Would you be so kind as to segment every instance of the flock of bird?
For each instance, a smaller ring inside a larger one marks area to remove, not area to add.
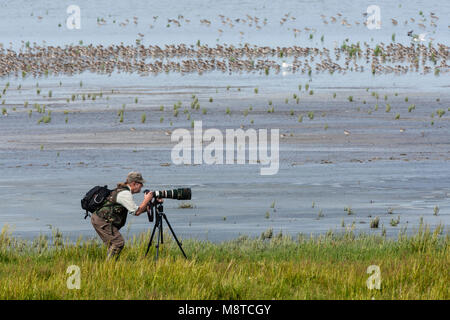
[[[441,43],[424,45],[426,32],[416,35],[412,29],[406,34],[414,40],[409,46],[394,42],[388,44],[380,43],[373,47],[366,42],[354,44],[345,42],[341,45],[335,44],[334,49],[295,46],[279,47],[217,44],[214,48],[207,45],[188,45],[184,44],[166,45],[162,48],[156,45],[143,46],[138,38],[135,45],[67,45],[63,47],[23,43],[19,50],[5,49],[0,43],[0,77],[11,75],[22,76],[30,75],[35,76],[80,73],[86,71],[104,74],[116,72],[138,73],[144,75],[173,72],[186,73],[201,73],[217,70],[223,72],[257,72],[264,73],[286,71],[296,73],[328,72],[332,73],[361,72],[368,70],[374,74],[418,72],[423,74],[431,72],[440,73],[448,73],[449,47]],[[259,29],[268,24],[268,20],[247,14],[241,18],[232,18],[222,15],[218,16],[222,27],[218,29],[220,34],[224,33],[223,26],[232,28],[238,24]],[[405,20],[405,25],[417,22],[419,28],[425,29],[425,21],[429,21],[432,28],[440,18],[431,11],[429,19],[420,11],[420,18]],[[342,26],[353,26],[340,12],[330,17],[320,15],[324,24],[340,22]],[[167,26],[174,25],[179,26],[192,21],[179,14],[176,19],[167,19]],[[279,20],[280,25],[296,22],[295,17],[288,13]],[[131,23],[138,25],[140,19],[136,16],[121,22],[117,22],[119,26],[124,27]],[[308,27],[291,29],[295,36],[303,31],[314,33],[316,29]],[[214,22],[203,18],[199,24],[210,27]],[[98,25],[104,25],[108,23],[104,18],[97,18]],[[400,24],[398,20],[391,18],[393,26]],[[153,24],[160,18],[159,16],[153,16]],[[142,32],[137,34],[141,39],[145,36]],[[368,16],[364,12],[363,19]],[[245,33],[240,31],[241,36]]]
[[[219,13],[220,27],[216,28],[220,37],[224,32],[224,27],[234,28],[236,26],[254,27],[259,30],[268,25],[272,28],[273,26],[267,18],[262,18],[247,14],[240,18],[231,18]],[[341,13],[337,13],[328,17],[323,14],[320,15],[323,24],[327,25],[332,24],[340,25],[345,27],[362,26],[366,26],[368,22],[367,19],[368,13],[362,13],[363,19],[360,21],[355,20],[353,23]],[[429,27],[433,28],[437,28],[437,22],[439,18],[435,13],[430,12],[428,20],[424,14],[420,11],[420,18],[412,17],[403,21],[403,25],[410,25],[417,24],[417,27],[424,30],[427,28],[426,24],[429,20]],[[280,18],[279,25],[281,26],[288,25],[288,30],[292,31],[296,38],[302,31],[315,33],[317,30],[312,27],[304,27],[303,29],[296,27],[290,27],[289,22],[296,23],[297,18],[291,15],[291,13],[286,13]],[[191,23],[191,20],[180,14],[175,18],[168,18],[167,22],[163,22],[166,27],[173,25],[180,27]],[[109,24],[116,24],[122,27],[126,27],[131,23],[130,18],[118,23],[114,18],[109,22],[103,18],[97,18],[97,25],[102,26]],[[200,25],[210,27],[218,21],[212,21],[202,17],[199,21]],[[150,29],[154,29],[156,21],[162,21],[159,16],[153,16],[153,21],[149,25]],[[396,26],[401,24],[398,19],[391,18],[392,25]],[[413,37],[418,41],[424,41],[424,36],[419,38],[419,34]],[[132,18],[134,25],[138,25],[138,17],[135,16]],[[239,31],[241,36],[245,35],[243,30]]]
[[[333,73],[362,72],[366,69],[375,74],[394,72],[398,73],[415,72],[426,73],[438,70],[442,73],[448,73],[449,47],[443,44],[428,46],[420,44],[403,45],[399,43],[379,44],[374,48],[365,42],[361,45],[345,43],[341,46],[335,46],[333,54],[328,48],[302,47],[298,46],[278,47],[249,45],[237,46],[224,44],[213,47],[206,45],[188,45],[184,44],[159,46],[155,45],[91,45],[42,46],[25,44],[18,50],[0,48],[0,77],[11,75],[22,76],[30,75],[35,76],[65,74],[74,74],[88,71],[103,74],[110,74],[114,72],[138,73],[144,75],[172,72],[187,73],[200,73],[217,70],[224,72],[259,72],[264,73],[286,71],[297,73],[328,72]],[[291,60],[287,64],[286,59]]]
[[[233,28],[238,25],[243,26],[252,27],[254,26],[258,31],[269,24],[269,20],[266,18],[263,19],[258,17],[247,14],[241,18],[231,18],[221,14],[218,16],[220,20],[219,23],[223,26],[217,29],[220,36],[224,33],[223,27]],[[323,24],[338,24],[346,27],[359,26],[367,26],[367,13],[363,13],[363,21],[354,21],[353,24],[349,22],[349,18],[344,17],[341,12],[336,14],[328,17],[323,14],[320,15]],[[417,23],[418,28],[425,30],[426,27],[425,22],[429,21],[429,27],[436,28],[439,18],[435,13],[430,12],[428,21],[422,11],[420,18],[416,19],[412,17],[404,21],[403,25],[410,25]],[[172,24],[178,27],[188,24],[192,21],[180,15],[176,18],[167,19],[166,27],[170,27]],[[280,26],[287,25],[287,22],[296,23],[297,18],[291,15],[291,13],[286,13],[281,18],[279,22]],[[304,29],[288,27],[288,30],[292,30],[295,37],[303,31],[315,33],[317,29],[310,27],[305,27]],[[209,27],[214,24],[214,22],[205,18],[199,19],[200,25]],[[124,27],[128,25],[130,21],[127,18],[124,22],[120,22],[119,26]],[[103,18],[97,20],[98,25],[105,25],[107,21]],[[392,25],[395,26],[399,25],[399,21],[393,18],[391,18]],[[133,17],[135,25],[138,25],[137,17]],[[154,23],[158,20],[159,16],[154,16],[153,19]],[[150,28],[153,29],[155,24],[149,24]],[[243,35],[243,30],[238,32]],[[114,19],[112,23],[117,23]]]

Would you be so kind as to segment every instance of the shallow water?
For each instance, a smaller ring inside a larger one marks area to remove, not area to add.
[[[396,236],[401,228],[411,231],[418,226],[421,217],[431,225],[448,224],[449,214],[450,175],[448,139],[449,123],[445,118],[432,128],[426,119],[428,111],[419,109],[410,120],[398,124],[391,120],[386,121],[383,110],[367,120],[361,111],[348,118],[346,111],[351,109],[343,102],[332,104],[341,112],[331,112],[326,99],[319,97],[309,99],[308,107],[326,109],[329,115],[310,121],[305,119],[301,125],[286,115],[292,105],[277,104],[278,113],[269,117],[255,98],[248,97],[248,93],[239,93],[255,104],[252,116],[260,128],[279,127],[282,133],[294,135],[280,141],[280,170],[274,176],[260,176],[260,165],[170,165],[171,141],[164,131],[182,127],[189,128],[190,121],[170,117],[171,111],[160,112],[149,107],[140,107],[126,112],[126,122],[119,124],[115,112],[105,111],[72,113],[68,124],[64,123],[62,114],[55,107],[51,124],[36,124],[37,115],[31,118],[23,111],[1,119],[2,139],[0,170],[0,197],[2,222],[14,226],[15,234],[26,237],[50,232],[50,225],[62,231],[64,235],[74,239],[80,235],[92,236],[93,232],[89,222],[83,220],[78,201],[91,186],[99,184],[112,187],[132,170],[141,170],[148,181],[148,187],[159,190],[185,186],[193,189],[192,209],[181,209],[177,200],[166,200],[166,212],[176,232],[182,237],[191,237],[216,241],[233,238],[240,234],[256,236],[269,228],[291,234],[319,234],[332,230],[339,232],[354,223],[357,232],[380,233],[383,224],[389,236]],[[238,127],[241,122],[248,123],[249,119],[235,111],[226,122],[222,122],[224,111],[216,106],[217,111],[212,111],[201,118],[205,127],[215,127],[221,130],[230,127]],[[145,216],[130,217],[131,226],[127,234],[131,235],[145,230],[150,227]],[[342,128],[346,128],[362,138],[342,140]],[[370,221],[377,216],[381,218],[380,229],[370,229]],[[142,110],[154,115],[144,124],[139,122]],[[247,103],[237,100],[232,104],[235,110],[241,110]],[[401,216],[399,227],[390,226],[390,220]],[[162,124],[158,121],[160,113],[168,117]],[[343,210],[350,206],[355,214],[349,215]],[[439,206],[439,215],[433,215],[434,206]],[[215,97],[215,104],[223,104],[222,98]],[[407,128],[403,136],[398,131],[400,127]],[[330,128],[326,131],[322,127],[327,122]],[[143,195],[136,195],[137,201],[141,201]],[[409,114],[400,104],[403,114]],[[175,121],[174,127],[169,125],[168,121]],[[449,99],[444,94],[443,103]],[[391,207],[394,214],[387,213]]]
[[[179,236],[219,241],[243,234],[256,236],[269,228],[286,233],[323,234],[331,229],[338,232],[354,223],[357,232],[380,233],[383,224],[389,237],[396,236],[402,227],[410,232],[418,226],[421,217],[432,226],[450,223],[449,111],[431,125],[430,113],[449,107],[449,77],[417,74],[373,76],[369,73],[315,74],[311,77],[287,72],[267,76],[258,74],[227,74],[213,72],[201,75],[162,74],[146,77],[125,73],[108,76],[85,73],[79,75],[24,79],[11,76],[1,79],[0,86],[10,83],[10,88],[3,97],[9,116],[0,118],[0,225],[12,225],[16,235],[30,238],[41,233],[50,233],[50,226],[57,228],[70,238],[95,236],[89,221],[83,220],[79,200],[90,187],[100,184],[112,187],[132,170],[142,171],[151,189],[159,190],[185,186],[193,189],[192,209],[181,209],[176,200],[166,200],[165,209],[171,223]],[[450,4],[436,1],[399,3],[394,1],[379,1],[383,23],[381,29],[371,31],[354,21],[364,22],[362,14],[370,3],[343,1],[222,2],[207,6],[204,1],[147,3],[138,1],[110,6],[107,1],[77,1],[82,10],[82,30],[66,30],[65,25],[65,4],[47,1],[9,1],[0,6],[0,34],[4,47],[20,48],[22,40],[50,45],[82,44],[134,44],[139,32],[144,34],[142,44],[196,43],[198,39],[212,46],[218,43],[236,44],[322,46],[332,49],[344,40],[389,43],[394,32],[398,42],[410,43],[406,31],[426,32],[418,28],[419,11],[423,10],[427,20],[427,30],[434,41],[448,45],[449,31],[445,18],[450,12]],[[275,176],[260,176],[260,165],[168,166],[172,144],[164,131],[191,127],[191,120],[202,120],[205,128],[279,128],[286,138],[280,140],[280,170]],[[188,121],[183,113],[174,118],[172,106],[180,100],[188,109],[194,93],[209,113],[194,112]],[[244,19],[246,14],[268,20],[260,30],[236,21],[234,27],[222,25],[219,15]],[[129,218],[129,229],[123,228],[124,234],[131,235],[151,228],[144,215]],[[46,104],[52,112],[51,124],[37,124],[40,114],[27,115],[34,103]],[[386,102],[380,98],[380,111],[368,113],[377,101],[369,95],[373,91],[388,95],[393,110],[388,114],[384,110]],[[353,26],[323,24],[320,14],[336,16],[339,11]],[[103,99],[65,102],[72,95],[102,91]],[[314,91],[313,97],[302,91],[300,105],[292,101],[293,92],[299,94],[298,85],[308,83]],[[176,19],[180,14],[192,22],[167,27],[167,19]],[[291,28],[316,28],[313,41],[305,29],[295,38]],[[437,27],[429,27],[429,12],[438,14]],[[124,103],[126,107],[124,123],[119,123],[117,113]],[[381,220],[379,229],[370,229],[370,221],[378,215]],[[277,112],[268,115],[268,100],[273,100]],[[255,108],[246,118],[242,112],[251,105]],[[394,228],[389,222],[399,216],[400,224]],[[306,113],[312,109],[315,113],[315,120],[309,120]],[[106,19],[106,25],[97,26],[97,17]],[[147,114],[146,124],[139,123],[142,112]],[[407,111],[411,102],[418,106],[413,113]],[[212,21],[209,27],[199,23],[204,18]],[[280,26],[280,20],[289,12],[289,20]],[[352,105],[345,99],[352,94],[356,102]],[[349,215],[343,210],[350,206],[355,214]],[[43,94],[36,96],[36,81]],[[399,21],[398,27],[391,24],[391,17]],[[416,23],[402,23],[414,16]],[[127,19],[130,23],[122,28],[118,25]],[[53,90],[53,98],[42,97]],[[301,113],[304,118],[301,124],[296,119]],[[224,115],[227,107],[231,109],[231,116]],[[399,122],[393,119],[396,113],[401,115]],[[440,208],[437,216],[433,214],[436,205]],[[67,125],[65,119],[64,110],[69,112]],[[29,101],[30,107],[23,108],[24,101]],[[345,136],[342,130],[350,130],[350,136]],[[290,110],[295,110],[295,117],[289,117]],[[165,105],[165,111],[159,111],[159,105]]]

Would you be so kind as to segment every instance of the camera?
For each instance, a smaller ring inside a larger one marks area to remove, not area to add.
[[[159,191],[153,191],[153,197],[159,199],[164,198],[180,200],[191,200],[191,189],[189,188],[180,188],[176,189]],[[151,191],[147,189],[147,190],[144,191],[144,195],[145,194]]]

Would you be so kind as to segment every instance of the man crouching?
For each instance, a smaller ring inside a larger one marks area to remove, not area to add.
[[[119,229],[125,225],[128,213],[137,216],[146,211],[147,206],[153,197],[153,193],[149,192],[144,195],[144,199],[138,207],[134,201],[132,194],[139,193],[145,182],[140,172],[130,172],[127,177],[126,182],[117,184],[117,188],[113,190],[101,208],[97,209],[91,216],[91,222],[94,228],[102,240],[108,247],[108,259],[114,257],[117,259],[125,243],[123,236],[120,234]]]

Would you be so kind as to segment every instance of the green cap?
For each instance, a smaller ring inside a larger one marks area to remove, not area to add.
[[[134,182],[135,182],[139,183],[144,184],[145,180],[143,178],[141,173],[137,172],[130,172],[127,177],[127,183]]]

